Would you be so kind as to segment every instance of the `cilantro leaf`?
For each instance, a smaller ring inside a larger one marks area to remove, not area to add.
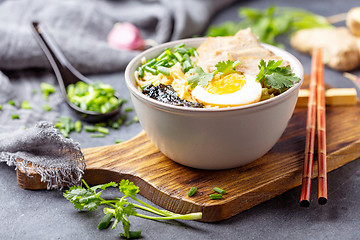
[[[256,78],[256,80],[263,84],[261,86],[268,88],[273,88],[279,91],[280,93],[285,91],[296,83],[300,81],[300,78],[296,77],[294,73],[291,72],[290,66],[280,67],[282,60],[277,61],[269,60],[267,64],[262,58],[259,64],[259,72]]]
[[[198,85],[205,87],[213,78],[216,74],[223,75],[223,74],[236,73],[240,73],[234,69],[240,64],[240,61],[234,61],[236,62],[229,60],[226,61],[222,61],[218,62],[215,66],[216,68],[214,72],[210,73],[206,73],[200,66],[196,66],[192,69],[189,70],[189,73],[194,73],[194,75],[191,75],[188,79],[188,84],[192,87],[190,88],[194,88]]]
[[[111,227],[112,230],[121,222],[124,232],[119,235],[128,239],[133,238],[139,238],[141,235],[141,231],[130,231],[130,224],[129,217],[132,216],[139,217],[147,219],[160,220],[180,219],[187,220],[194,220],[202,218],[202,213],[192,213],[183,215],[170,212],[171,211],[161,210],[156,208],[135,197],[139,191],[139,187],[132,182],[123,179],[119,184],[112,182],[106,184],[98,185],[91,187],[83,180],[83,184],[87,187],[75,186],[71,187],[63,194],[65,198],[74,204],[74,208],[80,210],[85,209],[89,211],[95,210],[100,205],[105,205],[109,206],[102,209],[106,217],[102,219],[98,226],[99,229],[103,229],[108,227],[114,217],[114,221]],[[109,187],[117,187],[118,185],[120,190],[125,196],[118,198],[110,199],[106,200],[100,197],[100,196],[105,189]],[[160,216],[152,216],[141,214],[136,211],[137,208]],[[128,197],[137,202],[138,203],[132,203],[127,200]]]
[[[97,185],[90,188],[94,191],[97,191],[95,190],[100,189],[104,190],[109,187],[117,187],[117,183],[113,182],[110,182],[106,184]]]
[[[87,209],[88,211],[92,211],[95,210],[100,203],[101,202],[97,195],[93,192],[89,190],[82,187],[73,186],[63,194],[64,197],[74,204],[74,208],[78,210]]]
[[[134,198],[139,191],[139,187],[136,186],[133,182],[129,182],[129,180],[123,180],[125,179],[121,180],[119,187],[120,191],[126,196],[128,196]]]
[[[213,78],[214,74],[212,73],[208,73],[204,72],[202,68],[199,66],[195,66],[194,68],[189,70],[189,73],[196,73],[188,78],[188,84],[192,87],[190,88],[195,88],[198,84],[203,87],[205,87]]]
[[[216,69],[215,73],[216,72],[220,74],[220,75],[232,73],[240,73],[234,69],[240,64],[240,61],[236,61],[226,60],[228,61],[223,61],[219,62],[215,65]]]

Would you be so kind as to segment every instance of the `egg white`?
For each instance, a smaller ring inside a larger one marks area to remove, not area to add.
[[[246,79],[245,78],[246,83],[242,87],[241,89],[235,92],[227,94],[213,94],[206,91],[202,86],[198,85],[193,89],[192,94],[198,101],[214,106],[224,107],[231,106],[239,106],[257,102],[260,100],[262,92],[262,88],[260,83],[256,79],[255,75],[244,74]]]

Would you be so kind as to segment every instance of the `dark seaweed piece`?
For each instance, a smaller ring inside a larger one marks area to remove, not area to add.
[[[180,99],[178,95],[171,85],[165,85],[160,83],[157,87],[151,84],[145,87],[142,91],[142,93],[156,100],[169,104],[177,106],[191,107],[196,108],[202,108],[205,106],[201,103],[194,103],[186,100]]]

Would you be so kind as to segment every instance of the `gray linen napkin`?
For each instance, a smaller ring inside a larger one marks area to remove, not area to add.
[[[32,0],[0,1],[0,70],[6,72],[6,76],[0,72],[0,104],[2,108],[0,112],[0,162],[5,162],[10,165],[14,165],[26,172],[34,170],[42,176],[42,180],[48,183],[48,188],[55,188],[70,184],[77,184],[85,168],[85,164],[79,144],[65,138],[52,126],[51,122],[55,122],[59,114],[59,108],[62,101],[59,89],[49,97],[49,101],[44,101],[40,92],[40,82],[46,82],[57,85],[53,74],[49,72],[50,66],[42,51],[32,36],[30,29],[30,22],[34,20],[43,23],[72,65],[84,74],[122,71],[133,57],[139,53],[138,51],[122,51],[111,48],[106,41],[107,35],[115,23],[124,21],[131,22],[137,26],[144,38],[150,38],[159,43],[189,37],[203,32],[211,17],[220,9],[230,4],[233,0],[125,0],[121,1],[67,0]],[[32,109],[23,109],[19,107],[23,100],[30,100]],[[53,111],[47,112],[43,109],[44,104],[49,104]],[[15,100],[16,106],[8,105],[8,100]],[[12,119],[12,114],[19,114],[20,119]],[[34,164],[29,169],[28,163]],[[39,91],[34,94],[33,89]],[[19,158],[25,160],[17,162]]]
[[[144,37],[152,39],[159,43],[171,40],[189,37],[202,32],[215,12],[228,5],[235,0],[151,0],[98,1],[84,0],[80,1],[68,0],[61,1],[57,0],[19,0],[17,1],[6,1],[0,4],[0,70],[15,70],[33,67],[50,68],[45,56],[31,34],[29,26],[31,21],[36,20],[44,24],[71,63],[83,74],[118,71],[123,70],[132,58],[140,52],[136,51],[122,51],[111,48],[106,42],[107,35],[115,23],[126,21],[131,22],[137,26]]]

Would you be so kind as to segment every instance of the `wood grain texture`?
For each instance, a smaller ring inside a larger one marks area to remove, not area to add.
[[[129,141],[114,145],[94,148],[83,149],[87,166],[84,178],[91,185],[120,180],[124,178],[128,179],[140,187],[140,194],[161,207],[181,214],[203,211],[203,222],[211,222],[223,220],[265,201],[301,184],[304,156],[306,117],[307,112],[306,108],[297,108],[294,113],[285,132],[274,147],[263,157],[245,166],[228,170],[215,171],[194,169],[183,166],[172,161],[158,151],[143,132]],[[346,107],[326,107],[327,151],[327,170],[330,171],[360,157],[360,126],[359,122],[360,112],[359,101],[356,106]],[[20,186],[27,189],[42,189],[46,185],[39,183],[40,179],[30,178],[18,171],[17,179]],[[208,196],[215,186],[225,189],[227,193],[222,200],[210,200]],[[193,197],[187,197],[188,190],[194,186],[199,189]],[[313,171],[313,177],[317,177],[317,164],[315,160]]]

